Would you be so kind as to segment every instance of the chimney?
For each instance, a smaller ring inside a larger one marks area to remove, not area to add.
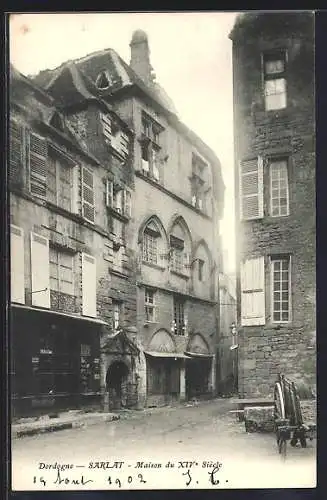
[[[150,84],[154,81],[153,69],[150,63],[150,53],[147,34],[142,30],[137,30],[132,34],[132,39],[130,43],[131,51],[131,55],[130,66],[135,72],[145,83]]]

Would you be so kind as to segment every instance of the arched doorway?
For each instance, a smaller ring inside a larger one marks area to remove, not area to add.
[[[109,409],[120,409],[126,406],[127,394],[127,381],[129,370],[126,364],[122,361],[114,361],[109,367],[107,371],[106,378],[106,387],[109,394]]]

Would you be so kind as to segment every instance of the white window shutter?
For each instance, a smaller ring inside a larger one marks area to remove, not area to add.
[[[242,264],[241,271],[241,316],[242,326],[263,325],[265,324],[265,294],[264,257],[263,256],[256,258],[247,260]]]
[[[11,267],[10,279],[11,283],[11,301],[24,304],[25,302],[24,268],[24,234],[22,229],[18,227],[11,225],[11,240],[10,245]]]
[[[82,254],[82,314],[86,316],[96,317],[97,313],[96,308],[96,260],[93,256],[83,253]]]
[[[263,159],[259,155],[259,157],[251,160],[247,160],[240,162],[239,172],[240,174],[239,188],[240,196],[240,215],[241,219],[246,220],[258,219],[263,217]]]
[[[32,305],[41,307],[50,308],[50,278],[49,255],[49,240],[41,235],[35,233],[31,233],[31,262],[32,284]]]

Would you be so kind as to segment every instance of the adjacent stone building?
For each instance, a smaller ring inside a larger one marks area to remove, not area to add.
[[[224,189],[219,160],[210,148],[179,119],[172,101],[156,81],[150,62],[150,52],[146,33],[136,30],[131,41],[131,62],[128,66],[113,49],[107,49],[42,72],[31,80],[13,70],[11,86],[11,161],[12,282],[14,365],[17,398],[52,405],[57,401],[75,402],[79,407],[85,399],[90,403],[104,401],[109,408],[159,405],[194,397],[211,397],[216,391],[217,344],[219,336],[219,291],[220,251],[219,224],[223,209]],[[26,129],[35,131],[38,139],[33,152],[20,134]],[[29,337],[29,350],[22,349],[26,327],[35,340],[33,348]],[[48,329],[50,338],[39,345]],[[87,346],[87,338],[92,340],[94,347]],[[35,323],[27,327],[26,318]],[[40,326],[42,317],[48,326]],[[33,255],[38,241],[38,254]],[[24,290],[21,276],[25,276]],[[72,283],[65,284],[68,276]]]
[[[102,404],[102,396],[106,389],[103,371],[102,344],[120,328],[116,304],[126,303],[126,325],[136,323],[135,280],[130,279],[131,267],[126,266],[126,247],[122,227],[118,236],[109,201],[109,185],[115,178],[125,195],[125,205],[117,219],[122,226],[130,219],[130,190],[132,175],[129,145],[133,136],[130,130],[106,104],[88,94],[74,66],[69,65],[61,72],[68,98],[65,103],[59,96],[44,89],[12,68],[10,75],[10,145],[9,172],[11,239],[11,300],[12,390],[14,415],[28,414],[50,408],[62,409]],[[122,150],[115,150],[105,142],[105,135],[93,131],[102,127],[101,112],[114,121],[124,140]],[[126,162],[124,179],[117,170],[116,163]],[[91,146],[92,142],[97,144],[95,158]],[[130,354],[136,352],[135,346],[130,346]],[[116,256],[118,246],[121,252],[120,259]],[[117,302],[118,287],[121,291]]]
[[[230,36],[233,45],[236,217],[238,290],[239,364],[239,391],[242,396],[266,395],[271,393],[277,372],[282,372],[307,389],[315,386],[315,331],[316,325],[315,274],[315,123],[314,50],[314,15],[308,12],[247,13],[239,15]]]

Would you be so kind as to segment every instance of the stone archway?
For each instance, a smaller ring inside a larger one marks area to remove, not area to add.
[[[127,396],[126,391],[126,386],[128,378],[129,373],[129,369],[125,362],[117,360],[112,362],[108,368],[106,375],[106,388],[109,393],[109,404],[112,409],[119,409],[126,406],[126,400]]]

